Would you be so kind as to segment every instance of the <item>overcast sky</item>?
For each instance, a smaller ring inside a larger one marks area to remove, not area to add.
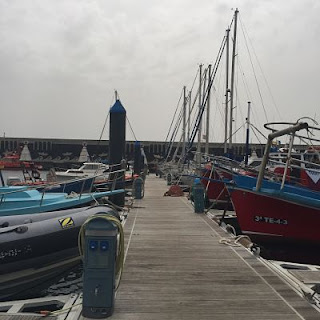
[[[239,7],[239,60],[244,62],[237,76],[240,92],[240,83],[246,81],[255,84],[263,78],[260,92],[240,102],[235,111],[235,128],[244,122],[247,100],[251,99],[253,110],[252,121],[256,127],[262,127],[263,122],[279,120],[293,121],[300,117],[306,116],[319,118],[319,102],[320,82],[318,78],[320,66],[319,60],[320,54],[320,0],[244,0],[240,1],[212,0],[133,0],[0,0],[0,103],[1,107],[0,126],[2,133],[9,137],[31,137],[99,139],[105,121],[110,107],[114,102],[114,89],[118,91],[137,140],[165,140],[183,85],[190,89],[200,63],[206,65],[215,61],[225,31],[233,16],[232,8]],[[218,132],[223,126],[223,109],[222,100],[213,99],[211,126],[218,131],[210,133],[211,139],[221,139],[222,135]],[[246,63],[242,55],[248,46],[253,49],[251,59],[258,58],[259,66],[249,71],[250,61]],[[127,126],[127,140],[135,139]],[[108,139],[108,127],[102,139]],[[246,32],[247,40],[243,40],[241,34]]]

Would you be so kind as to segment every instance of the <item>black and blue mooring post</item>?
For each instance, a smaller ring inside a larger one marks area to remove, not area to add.
[[[109,163],[112,168],[112,171],[121,170],[121,162],[125,157],[125,149],[126,119],[126,111],[116,94],[116,101],[110,109],[110,121],[109,144]],[[117,177],[116,189],[124,189],[125,185],[125,174],[124,172],[121,174],[110,174],[110,178],[113,179]],[[124,206],[125,200],[125,196],[124,192],[119,194],[110,196],[110,201],[119,206]]]
[[[136,174],[140,175],[142,169],[141,166],[141,146],[140,141],[135,141],[134,148],[134,174]]]
[[[201,182],[200,178],[196,178],[194,181],[192,188],[192,193],[194,204],[194,212],[197,213],[203,213],[204,211],[204,204],[205,206],[204,199],[204,187],[202,183]]]

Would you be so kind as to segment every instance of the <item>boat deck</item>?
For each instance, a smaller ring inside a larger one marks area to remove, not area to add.
[[[125,226],[125,240],[126,250],[124,271],[119,289],[116,296],[114,314],[109,318],[116,320],[165,320],[238,319],[280,320],[313,319],[320,319],[320,314],[312,305],[299,295],[280,277],[242,246],[227,246],[220,243],[221,238],[230,237],[212,220],[204,214],[195,214],[192,206],[186,197],[165,197],[164,194],[169,188],[164,180],[151,175],[146,180],[145,197],[141,200],[135,200],[134,205],[129,214]],[[72,301],[76,306],[64,319],[81,319],[81,295]],[[2,314],[0,320],[17,320],[14,315]]]

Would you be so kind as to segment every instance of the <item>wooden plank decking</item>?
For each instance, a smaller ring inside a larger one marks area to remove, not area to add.
[[[163,197],[168,188],[165,181],[154,176],[148,176],[146,183],[146,191],[144,199],[136,200],[125,225],[126,259],[121,284],[116,296],[115,311],[111,319],[151,320],[228,319],[282,319],[320,319],[320,315],[310,304],[297,294],[282,280],[243,247],[229,247],[219,243],[220,238],[228,236],[217,225],[204,214],[196,214],[186,197]]]

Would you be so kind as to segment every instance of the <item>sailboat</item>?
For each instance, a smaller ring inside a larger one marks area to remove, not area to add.
[[[231,172],[233,167],[226,163],[233,161],[227,157],[210,157],[211,161],[205,166],[202,172],[202,177],[201,181],[205,188],[207,200],[210,207],[218,207],[222,206],[226,209],[230,204],[230,198],[225,182],[231,180],[232,176]],[[236,8],[233,19],[233,46],[231,64],[231,75],[230,88],[229,85],[229,57],[230,27],[227,28],[226,33],[221,46],[221,56],[224,49],[226,52],[226,66],[225,111],[224,154],[228,154],[227,142],[229,139],[229,150],[231,150],[232,142],[232,133],[233,117],[232,113],[234,108],[233,106],[234,100],[235,60],[236,54],[237,23],[238,14],[238,10]],[[228,120],[230,117],[229,127],[230,135],[228,138]],[[229,108],[229,101],[230,103],[230,111]],[[228,117],[228,113],[230,113],[229,118]],[[208,131],[207,133],[207,140],[208,138]],[[207,127],[208,125],[208,119],[207,121]],[[209,100],[210,95],[208,95]]]
[[[191,98],[192,89],[187,96],[185,86],[183,90],[182,108],[179,114],[177,123],[173,130],[171,139],[168,146],[166,161],[161,168],[166,175],[168,184],[177,183],[191,187],[195,178],[200,178],[206,190],[206,196],[209,202],[230,203],[227,189],[223,181],[225,179],[229,180],[232,176],[225,170],[221,171],[221,166],[218,170],[215,165],[208,163],[208,158],[213,158],[209,153],[209,135],[210,99],[211,91],[224,51],[227,50],[227,73],[226,90],[227,94],[226,101],[226,121],[225,125],[227,128],[229,98],[231,98],[231,109],[233,109],[232,103],[234,95],[234,75],[236,50],[235,46],[236,40],[237,16],[239,10],[236,10],[233,18],[234,24],[234,39],[232,61],[231,84],[231,90],[228,82],[229,72],[229,27],[227,33],[223,38],[215,63],[205,68],[200,64],[196,77],[193,82],[194,84],[198,76],[199,84],[198,89],[193,100]],[[179,126],[182,126],[182,135],[176,148],[173,153],[173,142],[176,137]],[[203,148],[202,135],[203,128],[205,128],[205,145]],[[187,104],[189,104],[189,109],[187,113]],[[177,153],[181,150],[180,157]],[[217,161],[216,157],[213,162]]]

